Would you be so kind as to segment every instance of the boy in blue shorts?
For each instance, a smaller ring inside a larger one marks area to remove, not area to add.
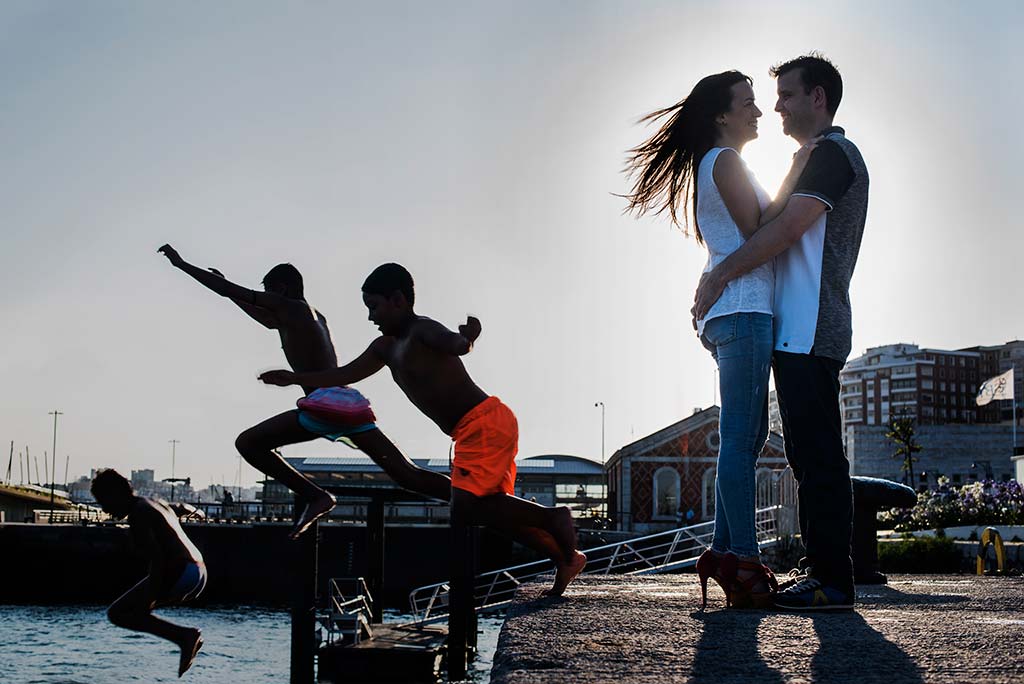
[[[117,519],[127,518],[135,546],[149,561],[149,574],[108,607],[108,617],[112,623],[122,628],[150,633],[173,642],[180,648],[179,678],[190,668],[203,643],[199,629],[180,626],[153,615],[152,611],[158,607],[181,604],[198,597],[205,587],[207,575],[203,557],[181,528],[177,515],[166,503],[135,495],[130,482],[117,472],[109,468],[97,474],[91,487],[93,495],[104,511]]]

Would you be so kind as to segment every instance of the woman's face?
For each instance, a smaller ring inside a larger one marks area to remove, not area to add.
[[[736,143],[745,143],[758,137],[757,125],[762,113],[755,103],[754,93],[750,84],[744,80],[733,85],[731,89],[732,99],[730,110],[719,117],[718,121],[724,137]]]

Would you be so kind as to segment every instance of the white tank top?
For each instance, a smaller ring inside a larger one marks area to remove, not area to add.
[[[708,250],[708,259],[703,272],[710,271],[746,241],[730,214],[714,181],[713,174],[715,163],[720,153],[729,148],[716,147],[708,151],[700,162],[697,175],[697,219],[702,237]],[[739,312],[772,313],[774,282],[774,261],[769,262],[728,283],[719,300],[713,305],[704,319],[698,321],[698,336],[702,335],[705,323],[711,319]],[[762,212],[769,204],[770,198],[741,158],[741,162],[753,187]]]

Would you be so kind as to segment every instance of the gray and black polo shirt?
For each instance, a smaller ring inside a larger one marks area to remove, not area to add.
[[[844,362],[851,351],[852,328],[849,286],[859,252],[867,210],[869,178],[866,167],[857,147],[847,139],[841,127],[830,127],[819,134],[825,137],[813,151],[792,195],[814,198],[826,204],[826,210],[796,244],[776,257],[775,286],[773,303],[775,346],[776,351],[823,356]]]

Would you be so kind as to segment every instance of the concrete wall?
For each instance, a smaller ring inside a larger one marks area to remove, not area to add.
[[[961,483],[969,483],[973,474],[979,479],[986,477],[981,461],[989,461],[995,479],[1000,480],[1007,476],[1014,477],[1015,469],[1011,462],[1012,444],[1012,427],[1008,425],[948,424],[944,425],[925,425],[916,427],[916,436],[923,449],[917,456],[919,460],[914,464],[915,482],[921,483],[919,476],[923,471],[927,476],[927,485],[934,486],[937,472],[954,480],[958,475]],[[850,425],[845,434],[847,452],[853,474],[903,481],[900,460],[892,458],[896,446],[885,436],[888,428],[884,426]],[[980,464],[976,470],[970,467],[975,463]]]

